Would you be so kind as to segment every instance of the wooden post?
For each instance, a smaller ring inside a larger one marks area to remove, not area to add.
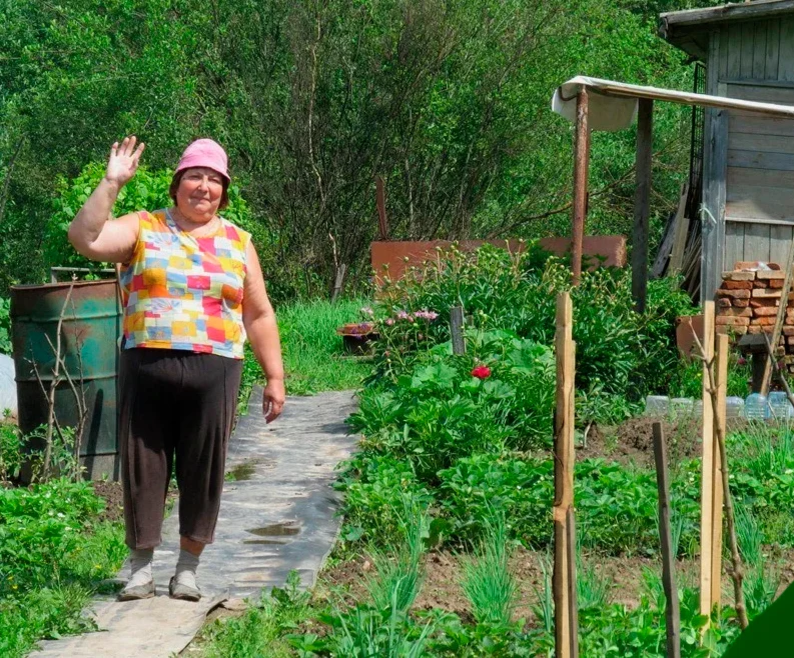
[[[385,185],[382,176],[376,176],[376,200],[379,219],[380,240],[384,241],[388,240],[388,223],[385,206]]]
[[[332,294],[331,302],[334,303],[336,302],[342,290],[343,285],[346,272],[346,264],[342,263],[336,273],[334,288]]]
[[[780,302],[772,335],[772,345],[776,355],[788,306],[788,296],[791,291],[792,283],[792,271],[794,268],[794,240],[790,244],[787,259],[785,266],[785,277]],[[764,396],[768,395],[772,371],[771,357],[764,361],[763,383],[760,391]]]
[[[463,308],[459,306],[451,307],[450,314],[450,326],[453,354],[457,355],[461,355],[465,354],[465,340],[463,331],[464,321]]]
[[[672,544],[672,536],[670,520],[669,478],[667,463],[665,439],[661,423],[653,423],[654,450],[659,501],[659,525],[663,564],[663,585],[667,601],[666,614],[667,658],[680,658],[680,617],[678,595],[675,577],[675,549]]]
[[[577,94],[577,109],[575,147],[574,176],[574,191],[572,225],[572,278],[574,285],[578,285],[581,276],[583,240],[587,210],[589,154],[588,101],[588,91],[583,87]]]
[[[708,300],[703,303],[703,348],[704,354],[702,396],[702,473],[701,494],[700,599],[700,614],[710,617],[713,604],[712,599],[712,564],[714,484],[714,438],[713,409],[709,386],[708,363],[713,357],[714,349],[714,301]]]
[[[575,540],[571,523],[573,516],[574,418],[575,345],[572,338],[572,305],[569,292],[563,292],[557,298],[556,334],[555,339],[557,371],[554,452],[555,497],[553,510],[554,528],[554,558],[553,591],[555,606],[555,658],[575,658],[578,654],[578,644],[575,602],[571,597],[575,589],[575,546],[570,543]]]
[[[653,100],[641,99],[638,102],[638,123],[636,149],[636,182],[634,204],[634,219],[632,253],[632,292],[637,312],[643,313],[646,305],[648,272],[648,233],[650,206],[652,146]]]
[[[723,481],[718,438],[718,432],[722,432],[723,437],[726,433],[726,404],[729,350],[729,336],[720,333],[717,337],[717,344],[715,369],[717,393],[716,404],[714,411],[714,431],[712,439],[713,467],[712,541],[711,572],[711,606],[721,606],[721,593],[723,522]]]

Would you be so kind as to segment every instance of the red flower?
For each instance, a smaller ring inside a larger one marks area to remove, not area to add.
[[[491,374],[491,369],[484,365],[479,365],[472,370],[471,373],[472,376],[482,380],[488,378]]]

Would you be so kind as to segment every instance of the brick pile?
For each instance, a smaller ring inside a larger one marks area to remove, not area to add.
[[[735,262],[733,270],[724,272],[722,276],[723,281],[717,292],[716,310],[717,314],[715,322],[717,332],[737,335],[768,333],[773,333],[784,284],[785,274],[777,263],[765,263],[766,267],[757,262]],[[794,352],[794,291],[788,295],[784,326],[782,331],[781,344],[786,345],[786,352]]]

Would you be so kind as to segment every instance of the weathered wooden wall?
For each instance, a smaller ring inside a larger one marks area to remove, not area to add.
[[[713,292],[718,287],[721,270],[730,268],[738,260],[785,261],[794,232],[794,120],[763,117],[749,112],[708,110],[706,120],[704,204],[716,221],[705,236],[702,290]],[[741,99],[794,105],[794,16],[782,18],[718,26],[711,36],[709,51],[707,93]]]

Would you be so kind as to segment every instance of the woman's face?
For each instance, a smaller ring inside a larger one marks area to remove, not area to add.
[[[176,204],[178,209],[186,218],[197,223],[211,221],[217,211],[222,198],[223,188],[223,177],[219,173],[212,169],[204,167],[198,167],[185,170],[176,193]]]

